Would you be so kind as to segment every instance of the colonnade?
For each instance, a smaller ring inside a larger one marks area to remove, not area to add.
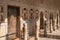
[[[22,17],[26,21],[26,20],[30,20],[31,18],[35,20],[35,21],[33,25],[34,25],[34,40],[39,40],[39,35],[40,35],[40,32],[39,31],[40,31],[40,25],[39,26],[37,25],[37,20],[41,20],[39,15],[40,15],[38,10],[36,10],[37,12],[35,14],[33,14],[34,12],[33,12],[33,9],[31,9],[31,13],[30,14],[26,14],[27,13],[25,9],[25,13],[24,12]],[[54,20],[54,17],[53,17],[54,13],[51,13],[49,17],[49,27],[48,27],[49,29],[48,29],[50,33],[51,33],[56,30],[56,28],[58,29],[60,27],[58,26],[58,22],[59,20],[58,19],[59,19],[59,15],[58,14],[56,15],[56,21]],[[47,25],[48,25],[48,23],[47,23],[47,18],[46,18],[46,15],[43,15],[43,26],[44,26],[43,29],[44,30],[44,37],[46,37],[47,36]],[[28,33],[27,33],[28,31],[27,30],[29,28],[25,27],[25,24],[22,25],[24,26],[23,28],[23,35],[24,35],[23,40],[28,40],[28,35],[27,35]],[[28,17],[28,19],[26,19]],[[40,22],[38,22],[40,24]],[[57,24],[55,25],[55,23]],[[28,15],[29,15],[29,18]],[[55,27],[57,27],[55,28]],[[48,16],[47,17],[48,17]],[[44,18],[45,18],[45,19]],[[46,20],[45,20],[46,19]]]

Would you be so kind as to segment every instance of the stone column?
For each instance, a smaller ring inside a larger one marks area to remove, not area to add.
[[[52,30],[51,27],[52,29],[51,24],[51,19],[50,21],[50,33],[52,33]]]
[[[52,23],[53,31],[55,31],[55,28],[54,23],[55,23],[54,19],[52,19]]]
[[[23,24],[23,40],[27,40],[27,26],[26,28],[25,24]]]
[[[39,26],[38,28],[37,23],[35,23],[35,39],[33,40],[39,40]]]
[[[57,25],[57,29],[59,29],[58,24],[58,13],[57,15],[57,23],[56,23]]]
[[[47,24],[45,19],[44,26],[44,37],[48,36],[47,35]]]

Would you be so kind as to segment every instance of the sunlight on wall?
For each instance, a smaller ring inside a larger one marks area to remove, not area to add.
[[[27,25],[26,21],[24,21],[21,17],[20,19],[21,31],[23,27],[23,25],[24,23],[27,28]]]
[[[25,24],[26,31],[25,29],[26,33],[24,34],[26,35],[25,38],[25,40],[27,40],[28,33],[27,30],[27,25],[26,21],[25,21],[21,18],[20,17],[20,22],[21,32],[23,28],[23,24]]]
[[[7,33],[7,18],[6,18],[3,23],[0,24],[0,37],[3,36],[5,36]],[[3,37],[1,38],[0,39],[1,40],[7,40],[5,38],[7,37]]]

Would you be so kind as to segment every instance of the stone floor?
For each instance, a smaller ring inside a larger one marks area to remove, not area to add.
[[[55,31],[51,31],[53,32],[51,33],[48,32],[47,36],[45,38],[42,33],[41,36],[40,34],[39,40],[60,40],[60,29],[56,29]],[[29,40],[34,40],[34,36],[32,37],[30,37]],[[16,40],[18,40],[17,38]]]
[[[52,31],[52,33],[49,33],[49,30],[46,37],[45,38],[43,34],[40,34],[39,36],[39,40],[60,40],[60,29],[56,29],[55,31]],[[30,37],[29,36],[29,40],[34,40],[34,36]],[[14,40],[19,40],[19,38],[18,38]],[[2,39],[0,40],[6,40],[4,39],[6,38]]]
[[[40,34],[39,40],[60,40],[60,29],[57,29],[51,33],[49,33],[48,32],[47,37],[42,36],[44,35],[41,36]],[[34,37],[32,37],[28,40],[34,40]]]

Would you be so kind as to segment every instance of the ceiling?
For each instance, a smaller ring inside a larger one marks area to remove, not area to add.
[[[57,8],[60,9],[60,0],[20,0],[21,2],[33,5],[38,6],[43,5],[49,7]]]

